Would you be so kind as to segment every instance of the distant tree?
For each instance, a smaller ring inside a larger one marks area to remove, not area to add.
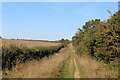
[[[61,39],[60,41],[66,48],[68,46],[69,42],[69,40],[67,39]]]

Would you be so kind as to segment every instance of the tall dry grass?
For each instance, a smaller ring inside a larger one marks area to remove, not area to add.
[[[66,48],[62,48],[64,49],[60,50],[60,52],[54,55],[49,58],[47,58],[47,57],[40,60],[41,61],[32,60],[32,61],[21,64],[18,65],[11,70],[10,71],[6,71],[6,75],[4,75],[4,77],[11,78],[53,78],[58,76],[59,75],[59,71],[60,71],[62,65],[67,58],[68,57],[68,53],[65,53],[67,49]]]
[[[112,68],[111,70],[109,65],[102,62],[95,61],[97,60],[95,59],[94,59],[87,55],[81,55],[80,57],[78,56],[77,55],[76,60],[79,66],[80,72],[82,78],[117,78],[118,76],[118,69],[113,70]]]

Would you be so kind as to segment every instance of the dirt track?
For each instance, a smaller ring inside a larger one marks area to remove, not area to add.
[[[74,58],[75,71],[74,74],[74,78],[80,78],[79,71],[77,64]]]
[[[75,59],[74,57],[74,63],[75,69],[74,74],[74,78],[80,78],[79,70]],[[74,55],[75,53],[75,51],[72,45],[73,44],[69,44],[69,47],[73,53]]]

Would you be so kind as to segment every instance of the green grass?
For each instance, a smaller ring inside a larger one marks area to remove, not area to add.
[[[69,56],[65,63],[63,65],[61,69],[61,73],[60,78],[72,78],[70,79],[74,78],[74,72],[75,68],[73,60],[72,52],[69,48],[68,51],[65,53],[69,53]]]
[[[70,59],[69,60],[63,67],[63,72],[62,77],[65,78],[74,78],[74,66],[73,61],[74,60]]]

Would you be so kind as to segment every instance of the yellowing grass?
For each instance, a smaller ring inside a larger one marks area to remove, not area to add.
[[[46,42],[34,41],[30,41],[16,40],[12,40],[6,39],[2,39],[2,46],[4,46],[8,47],[13,44],[17,46],[24,46],[30,48],[41,46],[45,47],[50,46],[56,46],[60,44],[60,43]]]
[[[113,70],[109,68],[111,66],[107,66],[109,65],[102,63],[104,62],[99,62],[92,58],[90,57],[92,56],[84,55],[79,56],[81,57],[77,56],[76,55],[76,60],[79,67],[80,73],[80,77],[83,78],[117,78],[118,74],[118,70]]]
[[[45,57],[39,61],[35,60],[32,60],[32,61],[20,64],[19,64],[11,70],[10,71],[6,71],[6,75],[3,75],[3,77],[10,78],[56,78],[59,74],[61,72],[59,72],[62,66],[64,61],[68,58],[68,54],[70,53],[66,53],[67,49],[68,48],[64,48],[60,50],[58,54],[57,52],[55,55],[48,57],[50,58]]]

